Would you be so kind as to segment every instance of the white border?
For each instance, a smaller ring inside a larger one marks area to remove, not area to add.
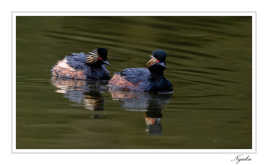
[[[36,154],[46,153],[65,154],[63,153],[81,154],[85,153],[96,154],[177,154],[175,153],[184,154],[210,154],[243,153],[250,153],[252,154],[257,152],[257,140],[256,142],[257,129],[256,120],[257,116],[256,103],[256,94],[257,90],[256,85],[257,75],[257,69],[256,71],[257,64],[256,55],[257,51],[256,46],[256,12],[252,11],[240,12],[178,12],[174,11],[164,12],[145,12],[130,12],[126,11],[116,12],[107,12],[103,11],[95,12],[45,12],[33,11],[29,12],[21,11],[15,11],[11,12],[12,38],[11,42],[12,56],[12,61],[11,65],[12,73],[11,79],[12,83],[12,114],[11,112],[12,131],[11,138],[12,136],[11,149],[11,153],[24,153],[31,154],[38,153]],[[16,149],[16,16],[252,16],[252,149]]]

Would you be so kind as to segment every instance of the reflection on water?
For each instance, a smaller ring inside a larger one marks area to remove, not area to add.
[[[106,89],[106,85],[105,87],[106,82],[104,81],[93,82],[80,80],[65,79],[61,79],[53,76],[51,79],[51,83],[57,88],[55,92],[63,94],[65,98],[69,99],[72,102],[79,103],[77,104],[82,104],[85,108],[86,109],[92,111],[103,111],[104,109],[104,98],[102,94]],[[97,114],[94,114],[93,118],[101,118],[101,116],[103,115],[95,113]]]
[[[108,91],[111,95],[113,100],[119,100],[121,107],[128,111],[143,112],[145,120],[146,128],[146,132],[150,135],[162,135],[162,129],[161,124],[162,112],[160,111],[164,110],[164,106],[169,102],[171,95],[159,95],[142,92],[126,91],[114,90],[110,88],[107,91],[106,81],[96,81],[98,82],[90,81],[66,79],[62,79],[52,76],[51,82],[57,89],[54,91],[57,93],[63,94],[69,101],[83,105],[85,109],[92,111],[104,111],[104,100],[103,93]],[[94,113],[92,117],[96,119],[104,117],[102,114]]]
[[[161,110],[159,111],[157,110],[153,111],[149,110],[149,111],[145,113],[145,121],[147,128],[146,127],[146,132],[150,135],[162,135],[161,116],[162,118]]]
[[[110,89],[109,91],[111,94],[113,99],[115,100],[119,100],[120,103],[123,108],[128,111],[143,112],[145,113],[145,117],[146,131],[150,135],[160,135],[162,134],[161,121],[162,115],[161,111],[164,110],[164,105],[168,103],[168,102],[171,97],[171,95],[158,95],[142,92],[126,91],[122,91]]]

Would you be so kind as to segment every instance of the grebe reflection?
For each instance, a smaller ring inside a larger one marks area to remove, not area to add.
[[[145,121],[146,127],[145,131],[150,135],[162,135],[162,127],[161,125],[162,111],[164,107],[169,101],[172,95],[159,95],[142,92],[125,91],[115,90],[109,89],[109,93],[110,92],[113,99],[119,101],[121,105],[121,107],[128,111],[144,112],[145,116]]]
[[[60,79],[52,76],[51,83],[57,88],[55,92],[63,94],[65,98],[67,98],[69,101],[83,105],[85,109],[92,111],[103,111],[104,109],[104,98],[101,94],[106,91],[106,89],[105,82],[92,82],[80,80],[66,79]],[[94,113],[93,118],[100,118],[101,114],[95,114]]]
[[[145,116],[144,116],[146,127],[145,131],[150,135],[162,135],[162,127],[161,125],[162,111],[164,107],[169,101],[172,95],[161,95],[146,93],[144,92],[126,91],[113,90],[109,88],[112,99],[120,101],[121,107],[128,111],[143,112]],[[60,79],[52,77],[51,81],[54,86],[57,87],[56,92],[64,95],[64,97],[71,101],[79,104],[84,106],[84,108],[93,112],[92,118],[96,119],[104,117],[103,113],[99,112],[104,110],[104,100],[103,93],[107,92],[107,87],[105,82],[90,82],[81,80],[65,79]]]

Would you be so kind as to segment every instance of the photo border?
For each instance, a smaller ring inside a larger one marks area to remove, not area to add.
[[[11,79],[12,84],[11,87],[11,109],[11,153],[16,154],[44,154],[48,153],[55,154],[119,154],[233,154],[243,153],[252,154],[257,154],[257,56],[257,44],[256,46],[257,38],[257,15],[256,11],[249,11],[241,12],[235,11],[229,12],[221,11],[199,12],[191,11],[187,12],[169,11],[110,11],[95,11],[93,12],[87,11],[30,11],[11,11],[11,25],[12,29],[11,34]],[[19,16],[252,16],[252,149],[16,149],[16,17]]]

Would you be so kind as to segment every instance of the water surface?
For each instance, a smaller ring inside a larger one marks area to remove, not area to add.
[[[17,16],[16,21],[16,141],[16,148],[21,149],[179,149],[247,149],[252,148],[252,82],[252,36],[251,31],[252,21],[251,17],[43,17]],[[50,70],[56,62],[72,52],[86,52],[99,47],[104,47],[109,49],[109,59],[112,65],[108,69],[113,73],[128,67],[143,67],[153,49],[161,48],[168,52],[166,76],[174,85],[174,94],[170,96],[157,96],[153,95],[111,91],[101,82],[95,83],[79,81],[58,80],[51,78]]]

